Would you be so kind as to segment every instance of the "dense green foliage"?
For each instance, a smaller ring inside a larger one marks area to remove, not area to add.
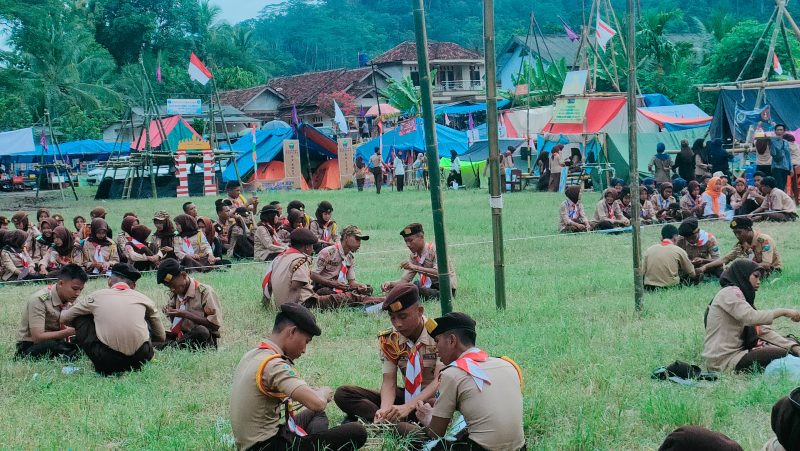
[[[0,0],[0,24],[7,33],[7,50],[0,51],[0,130],[42,121],[45,108],[50,110],[55,123],[69,137],[86,138],[98,136],[105,118],[121,116],[128,106],[141,104],[145,86],[143,72],[151,82],[157,99],[208,95],[210,89],[190,81],[185,70],[189,52],[194,51],[210,66],[219,89],[251,87],[278,75],[356,66],[360,51],[372,58],[402,41],[413,39],[414,25],[409,2],[386,0],[290,0],[266,7],[259,16],[236,25],[220,21],[220,9],[208,0],[32,0],[28,1]],[[697,101],[691,83],[735,80],[772,10],[767,1],[733,0],[722,11],[718,1],[702,0],[692,2],[641,0],[643,11],[637,24],[640,62],[640,86],[643,92],[661,92],[680,102]],[[580,0],[496,0],[496,44],[502,47],[513,34],[525,35],[529,27],[531,7],[542,33],[562,33],[559,14],[577,31],[583,19]],[[482,49],[482,3],[471,0],[427,0],[426,9],[430,40],[453,41],[472,49]],[[687,45],[670,42],[669,33],[698,33],[705,36],[700,56]],[[762,50],[744,78],[760,73],[765,54]],[[612,89],[608,76],[600,73],[598,89]],[[778,48],[788,74],[789,59],[780,40]],[[623,20],[624,0],[613,0],[618,16]],[[624,56],[618,47],[616,56],[619,67],[625,67]],[[164,82],[155,82],[155,69],[160,66]],[[620,70],[620,88],[625,88],[625,70]],[[789,10],[798,13],[800,6],[791,2]],[[702,100],[707,108],[714,103],[711,98]],[[602,58],[610,63],[611,54]]]

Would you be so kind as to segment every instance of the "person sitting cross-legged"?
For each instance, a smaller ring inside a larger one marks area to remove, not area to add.
[[[764,200],[758,208],[748,215],[756,220],[765,219],[778,222],[793,221],[797,219],[797,207],[793,199],[777,186],[776,178],[769,176],[763,179],[761,183],[760,190],[764,196]]]
[[[675,244],[678,238],[678,229],[670,223],[662,227],[661,235],[662,239],[660,243],[649,247],[643,254],[643,260],[642,273],[644,277],[644,288],[649,291],[676,286],[682,283],[690,283],[696,276],[696,271],[686,252]]]

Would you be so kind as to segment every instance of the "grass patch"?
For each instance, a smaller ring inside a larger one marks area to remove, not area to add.
[[[642,316],[634,316],[630,235],[612,236],[557,236],[558,208],[563,195],[522,193],[504,196],[505,265],[508,309],[499,313],[494,306],[490,212],[485,189],[445,193],[445,212],[451,253],[460,281],[454,307],[477,318],[479,344],[494,355],[509,355],[521,365],[526,380],[524,421],[530,450],[655,449],[671,429],[685,423],[703,424],[729,435],[747,449],[759,449],[771,435],[769,417],[772,404],[795,386],[790,380],[727,375],[708,388],[688,388],[649,379],[652,370],[677,359],[702,364],[703,311],[718,288],[714,283],[646,295]],[[60,363],[12,361],[22,306],[34,286],[0,287],[0,380],[1,442],[4,449],[231,449],[228,407],[231,375],[242,354],[259,342],[270,330],[273,314],[260,305],[260,283],[265,266],[252,264],[198,276],[221,294],[224,323],[219,350],[194,353],[172,350],[161,352],[143,371],[118,378],[95,377],[86,358],[77,361],[78,373],[63,376]],[[412,189],[403,193],[342,192],[260,193],[261,201],[302,199],[312,213],[320,200],[331,200],[339,226],[355,223],[371,236],[357,256],[358,279],[375,286],[400,276],[399,263],[408,255],[398,232],[409,222],[422,222],[433,238],[428,194]],[[388,318],[345,311],[318,313],[323,332],[297,366],[309,383],[332,386],[354,384],[377,388],[381,380],[376,334],[388,326]],[[757,226],[775,239],[786,267],[780,278],[763,285],[757,299],[759,308],[797,307],[800,234],[796,224],[765,224]],[[145,221],[158,208],[177,214],[184,199],[94,201],[89,191],[81,189],[82,201],[62,203],[59,195],[50,193],[39,203],[63,214],[69,223],[75,214],[85,215],[97,204],[107,207],[111,227],[118,231],[122,213],[135,210]],[[735,240],[726,223],[702,224],[719,239],[722,252],[731,248]],[[140,289],[163,307],[168,297],[152,275],[142,279]],[[6,195],[0,200],[0,214],[7,215],[22,204],[33,213],[30,198]],[[196,198],[201,215],[213,216],[213,198]],[[644,245],[658,243],[659,228],[644,229]],[[777,330],[797,333],[797,327],[778,319]],[[343,417],[333,404],[327,411],[333,425]],[[584,199],[589,211],[600,196],[589,193]],[[425,305],[431,315],[439,315],[438,303]],[[102,287],[101,281],[92,281],[86,292]]]

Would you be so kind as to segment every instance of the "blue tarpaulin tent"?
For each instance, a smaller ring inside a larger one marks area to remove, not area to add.
[[[383,159],[388,162],[390,150],[393,146],[396,150],[422,152],[426,151],[422,118],[416,118],[416,130],[406,135],[400,135],[397,127],[383,134]],[[438,147],[438,152],[441,157],[449,157],[451,148],[461,155],[467,152],[468,142],[466,133],[446,127],[440,124],[436,124],[436,130]],[[374,152],[374,148],[379,147],[380,138],[375,138],[358,147],[357,154],[362,156],[366,162]]]
[[[99,140],[80,140],[63,143],[59,143],[58,147],[65,158],[76,159],[83,161],[91,160],[96,161],[105,161],[114,153],[121,156],[129,155],[130,142],[116,143],[110,143]],[[40,156],[42,153],[42,149],[41,145],[37,145],[36,150],[8,155],[2,157],[2,162],[13,163],[25,163],[40,162]],[[48,150],[44,155],[46,163],[52,163],[56,155],[56,145],[53,143],[48,143]]]
[[[674,103],[668,98],[662,94],[658,93],[651,94],[646,94],[642,95],[645,106],[649,107],[653,107],[670,106]]]
[[[731,139],[735,136],[737,110],[744,111],[754,110],[759,89],[740,89],[732,87],[724,87],[720,92],[709,134],[711,138]],[[770,109],[770,122],[786,124],[788,130],[795,130],[800,128],[800,115],[796,114],[800,106],[800,86],[779,86],[765,89],[764,103],[760,106],[768,105]],[[736,136],[738,140],[743,140],[747,136]]]
[[[465,114],[480,112],[485,112],[487,108],[487,103],[480,103],[466,101],[450,104],[444,104],[435,106],[435,115],[438,116],[447,113],[448,115]],[[497,108],[499,109],[504,107],[510,103],[508,99],[502,99],[497,102]]]

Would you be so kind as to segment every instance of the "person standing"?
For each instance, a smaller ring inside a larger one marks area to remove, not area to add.
[[[404,187],[405,175],[405,165],[398,151],[398,153],[395,154],[393,163],[395,180],[396,186],[398,192],[402,192]]]
[[[499,358],[491,357],[476,345],[476,322],[465,313],[453,312],[435,319],[427,325],[429,334],[435,341],[437,351],[445,368],[441,371],[436,403],[432,405],[418,401],[418,417],[432,439],[444,437],[455,412],[461,412],[466,423],[466,430],[459,434],[454,442],[441,441],[433,450],[519,450],[525,448],[525,437],[523,427],[523,379],[521,371],[517,364],[507,357]]]
[[[119,263],[111,267],[111,275],[108,280],[108,288],[95,291],[66,310],[62,310],[60,320],[62,324],[71,325],[75,328],[75,341],[92,362],[97,373],[104,376],[115,375],[139,369],[154,356],[152,341],[163,342],[165,338],[165,332],[153,300],[136,290],[136,283],[142,275],[129,264]]]
[[[666,148],[664,143],[659,142],[657,145],[657,154],[653,157],[648,165],[648,169],[654,176],[656,183],[661,183],[670,182],[671,180],[670,174],[673,163],[670,155],[665,152]]]
[[[685,179],[687,183],[693,181],[695,176],[695,156],[691,148],[689,147],[688,140],[685,139],[681,141],[681,147],[680,151],[676,156],[673,168],[678,173],[681,178]]]
[[[329,429],[325,409],[332,397],[332,390],[328,387],[312,388],[298,374],[293,362],[305,353],[307,344],[322,333],[313,314],[303,306],[295,304],[285,304],[280,306],[270,337],[243,356],[234,371],[230,404],[231,426],[237,450],[268,451],[328,449],[345,451],[360,449],[367,441],[367,432],[362,424],[350,423]],[[307,409],[295,415],[293,405],[300,404]],[[280,424],[282,409],[286,423]]]
[[[771,175],[777,182],[776,186],[782,189],[786,188],[787,180],[792,170],[791,163],[791,154],[790,143],[784,137],[786,130],[784,124],[777,124],[775,127],[775,137],[771,138],[769,142],[770,149],[770,154],[772,158],[771,169]]]
[[[383,164],[380,152],[380,148],[376,147],[374,150],[374,154],[370,156],[369,163],[370,170],[373,176],[377,194],[380,194],[382,185],[382,164]]]
[[[364,186],[366,177],[367,169],[366,164],[365,164],[361,155],[358,155],[355,160],[354,175],[358,192],[363,191]]]
[[[415,179],[415,183],[418,189],[428,189],[425,183],[424,164],[424,153],[419,153],[416,158],[412,165],[412,169],[414,172]]]
[[[678,230],[674,225],[668,224],[662,227],[661,233],[662,241],[658,244],[651,246],[644,252],[642,269],[644,288],[649,291],[677,286],[682,282],[687,282],[696,277],[696,271],[686,252],[675,244],[678,237]]]
[[[16,349],[15,357],[20,358],[30,357],[36,359],[62,356],[69,358],[75,357],[79,350],[77,345],[68,339],[76,334],[74,328],[61,325],[59,320],[61,311],[69,307],[80,295],[89,277],[82,268],[75,264],[68,264],[60,269],[55,284],[36,291],[28,300],[23,312]]]
[[[561,144],[556,144],[551,150],[549,161],[549,168],[550,174],[548,186],[548,190],[551,192],[558,192],[560,185],[562,167],[561,152],[564,146]]]
[[[453,149],[450,150],[451,160],[451,171],[453,178],[453,180],[457,183],[459,187],[463,187],[463,181],[461,169],[461,162],[457,152]]]

